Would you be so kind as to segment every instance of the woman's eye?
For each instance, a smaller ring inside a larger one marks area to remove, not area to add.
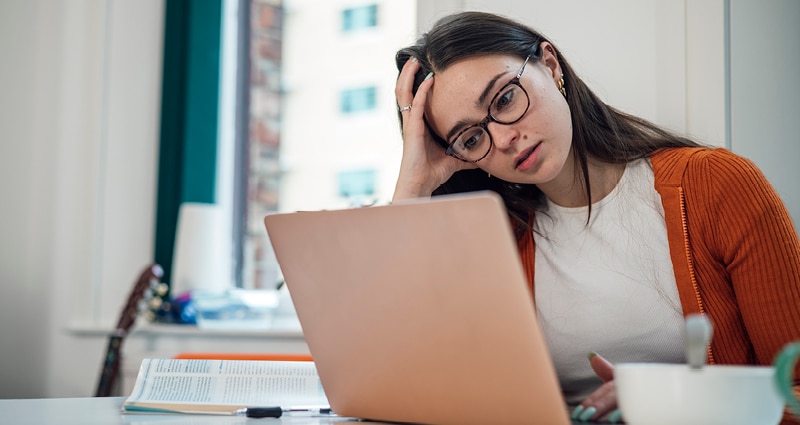
[[[481,143],[481,139],[483,136],[483,131],[479,129],[473,129],[464,133],[459,139],[462,150],[468,151],[476,149]]]
[[[474,149],[478,144],[479,142],[479,135],[476,134],[471,136],[467,139],[464,142],[464,148],[468,150]]]
[[[514,102],[516,95],[516,87],[514,84],[503,89],[498,95],[495,99],[495,101],[492,106],[493,110],[498,112],[502,111]]]

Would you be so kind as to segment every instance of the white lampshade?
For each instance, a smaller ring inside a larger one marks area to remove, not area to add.
[[[232,280],[226,266],[229,262],[226,256],[229,251],[224,224],[225,220],[220,207],[215,204],[193,203],[182,203],[179,212],[175,242],[170,286],[172,295],[178,295],[184,292],[198,290],[212,292],[223,292],[231,288]]]

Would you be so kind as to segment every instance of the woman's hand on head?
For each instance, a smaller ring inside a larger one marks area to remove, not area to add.
[[[613,365],[604,358],[594,353],[590,353],[589,360],[592,368],[596,374],[604,383],[588,397],[584,400],[573,410],[572,419],[583,422],[590,421],[597,421],[601,420],[605,422],[616,423],[621,422],[621,415],[617,407],[616,389],[613,377]]]
[[[421,65],[414,59],[410,59],[403,67],[398,78],[395,90],[396,97],[402,116],[403,152],[400,169],[393,200],[430,196],[432,192],[451,177],[456,172],[464,169],[477,168],[474,164],[467,163],[446,155],[445,151],[433,138],[426,127],[423,117],[428,95],[434,83],[434,79],[430,76],[419,85],[415,96],[412,92],[415,76]]]

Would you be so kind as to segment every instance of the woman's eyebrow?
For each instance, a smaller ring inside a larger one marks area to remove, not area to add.
[[[479,107],[483,106],[487,98],[498,79],[504,75],[508,74],[508,70],[505,71],[498,74],[489,81],[483,91],[479,97],[477,103],[476,101],[476,106]]]
[[[447,134],[445,140],[448,144],[450,141],[462,128],[475,123],[472,121],[465,120],[461,120],[457,122]]]
[[[477,108],[481,108],[485,103],[487,98],[498,80],[510,71],[503,71],[492,78],[487,84],[475,103]],[[470,121],[462,120],[457,122],[447,134],[445,140],[448,141],[462,128],[472,123]]]

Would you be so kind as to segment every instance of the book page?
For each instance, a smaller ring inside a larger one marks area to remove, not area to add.
[[[313,362],[224,360],[144,359],[141,365],[134,388],[124,407],[149,407],[183,411],[213,411],[220,410],[228,412],[240,407],[259,406],[328,406],[327,400]],[[229,410],[215,406],[231,406]]]

